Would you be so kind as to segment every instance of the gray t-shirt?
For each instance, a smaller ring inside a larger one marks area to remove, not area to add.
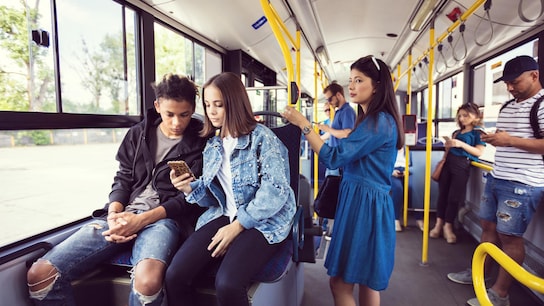
[[[162,161],[170,150],[181,141],[181,138],[173,139],[166,137],[161,131],[158,125],[155,133],[150,133],[150,150],[155,152],[155,165]],[[125,211],[130,211],[134,212],[139,211],[147,211],[157,207],[160,205],[160,200],[157,191],[153,189],[152,181],[150,181],[143,192],[139,195],[126,207]]]

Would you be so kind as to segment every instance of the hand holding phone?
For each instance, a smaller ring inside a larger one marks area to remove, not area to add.
[[[446,140],[444,141],[448,141],[452,139],[448,136],[444,136],[442,137]]]
[[[175,175],[176,177],[186,173],[189,173],[193,179],[196,179],[195,175],[194,175],[189,167],[185,161],[181,160],[179,161],[171,161],[167,162],[168,166],[175,171]]]

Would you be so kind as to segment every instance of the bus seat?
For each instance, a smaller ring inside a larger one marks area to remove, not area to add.
[[[412,172],[410,178],[412,181],[412,187],[413,191],[410,195],[411,210],[422,211],[424,204],[425,175],[426,161],[426,151],[420,147],[411,148],[413,164],[412,165]],[[438,183],[430,179],[430,211],[436,211],[436,204],[438,196]],[[431,170],[435,167],[437,162],[442,159],[444,152],[442,147],[433,147],[431,154]]]
[[[304,181],[299,174],[299,163],[301,130],[296,126],[285,122],[278,112],[255,112],[255,114],[264,117],[264,124],[268,126],[284,144],[287,148],[289,153],[290,179],[290,185],[294,192],[296,201],[296,212],[293,218],[292,230],[287,240],[272,258],[254,278],[253,283],[248,290],[248,296],[253,306],[267,305],[271,298],[279,298],[283,299],[282,305],[300,305],[302,299],[304,279],[303,266],[299,264],[300,261],[315,262],[315,256],[301,255],[304,249],[308,247],[313,248],[313,244],[304,242],[304,234],[309,231],[305,226],[305,215],[311,216],[309,208],[311,204],[304,200],[304,207],[299,204],[299,192],[310,193],[309,183],[299,191],[299,181]],[[215,305],[214,281],[217,267],[208,267],[196,281],[197,292],[199,293],[199,302],[203,305]],[[105,263],[105,271],[121,269],[116,279],[120,276],[128,280],[127,268],[131,267],[130,259],[131,255],[130,251],[126,251]],[[78,283],[77,291],[82,292],[83,286],[96,286],[98,276],[84,278]],[[117,301],[122,297],[131,281],[126,280],[123,290],[118,289],[113,295]],[[104,286],[111,286],[112,278],[105,278],[99,281]],[[83,304],[78,303],[78,305],[89,305],[86,300]],[[107,265],[119,267],[109,269]],[[309,195],[303,195],[302,199],[306,199]]]

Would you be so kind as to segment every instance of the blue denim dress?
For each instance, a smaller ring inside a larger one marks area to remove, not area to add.
[[[377,117],[377,122],[368,118],[361,122],[347,138],[341,139],[337,147],[323,146],[319,153],[319,159],[329,167],[335,168],[342,166],[344,171],[339,194],[339,199],[332,236],[325,263],[328,275],[341,277],[347,283],[363,284],[374,290],[382,290],[386,289],[393,270],[395,245],[394,206],[390,195],[391,183],[391,176],[396,158],[397,127],[393,116],[381,112]]]

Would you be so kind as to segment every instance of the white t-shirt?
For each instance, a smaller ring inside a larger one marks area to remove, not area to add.
[[[505,180],[510,180],[520,182],[531,186],[544,187],[544,162],[541,154],[533,153],[511,146],[510,147],[496,146],[495,162],[491,173],[494,177]],[[500,112],[497,124],[497,129],[506,131],[512,136],[530,139],[535,139],[530,122],[530,112],[532,107],[536,100],[544,94],[544,88],[537,93],[537,94],[530,98],[519,102],[511,102]],[[544,100],[540,105],[538,112],[538,120],[541,132],[544,128]]]
[[[239,138],[233,138],[229,136],[223,138],[223,149],[222,164],[220,169],[217,175],[219,181],[226,195],[226,206],[225,210],[224,215],[229,217],[231,222],[236,215],[237,211],[232,184],[232,176],[231,169],[230,158]]]

